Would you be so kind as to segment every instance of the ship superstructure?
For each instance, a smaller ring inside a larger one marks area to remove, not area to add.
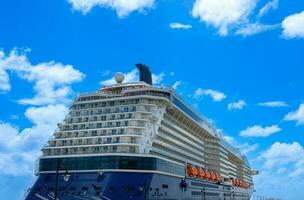
[[[118,84],[106,86],[97,91],[79,94],[72,105],[69,113],[63,122],[59,124],[53,136],[43,148],[43,154],[39,160],[37,171],[38,179],[27,195],[26,200],[39,199],[53,199],[58,196],[58,199],[182,199],[248,200],[253,191],[252,172],[246,157],[225,141],[217,131],[201,116],[188,105],[171,89],[153,86],[150,68],[144,65],[138,64],[137,66],[140,71],[140,81],[133,83],[123,83],[123,74],[117,74],[115,78]],[[68,182],[66,176],[68,172]]]

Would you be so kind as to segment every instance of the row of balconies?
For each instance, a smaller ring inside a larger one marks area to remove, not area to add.
[[[177,124],[172,124],[172,122],[165,120],[164,120],[162,124],[161,130],[163,129],[164,131],[169,133],[178,137],[178,139],[186,144],[187,143],[192,145],[200,149],[204,146],[203,151],[205,151],[205,145],[204,141],[200,140],[201,139],[196,138],[185,130],[177,126]]]
[[[132,109],[120,110],[118,108],[114,109],[115,108],[109,109],[111,108],[101,110],[99,109],[89,109],[81,111],[74,111],[72,110],[68,116],[71,117],[88,117],[96,115],[98,116],[102,115],[106,115],[117,114],[115,115],[130,113],[135,113],[142,112],[140,113],[147,112],[151,112],[151,106],[133,106]]]
[[[120,129],[106,129],[86,131],[80,131],[72,132],[74,131],[66,132],[56,132],[55,134],[55,138],[53,137],[52,139],[74,138],[91,137],[101,136],[118,135],[130,134],[133,135],[141,135],[142,131],[134,128],[122,128]]]
[[[205,148],[205,152],[208,154],[211,154],[219,156],[220,154],[219,150],[215,149],[211,149]]]
[[[88,147],[78,147],[68,148],[48,149],[43,149],[43,156],[63,155],[73,155],[86,154],[105,153],[139,153],[139,149],[138,146],[133,146],[135,145],[129,146],[125,145],[123,146],[114,145],[110,146],[106,146]]]
[[[110,120],[106,120],[100,119],[99,121],[97,116],[96,118],[98,119],[91,119],[91,120],[88,118],[81,122],[77,122],[79,121],[73,123],[63,124],[59,127],[62,130],[70,130],[77,129],[80,127],[82,127],[82,129],[87,127],[90,128],[95,125],[99,128],[106,127],[106,128],[113,127],[118,127],[123,126],[126,122],[126,120],[128,124],[129,120],[131,123],[135,123],[133,121],[140,123],[145,122],[150,122],[150,120],[145,117],[136,117],[131,115],[127,117],[129,118],[123,118],[115,119],[115,117],[114,117]]]
[[[133,119],[131,120],[124,120],[113,122],[108,122],[90,123],[83,123],[75,125],[65,125],[58,131],[78,131],[90,129],[95,129],[112,128],[127,127],[131,126],[140,127],[145,127],[145,121],[147,121],[148,120],[140,119]]]
[[[151,113],[146,111],[142,109],[140,110],[134,111],[122,113],[123,112],[117,113],[113,113],[101,114],[95,113],[91,114],[89,113],[85,113],[80,115],[76,115],[72,113],[68,114],[65,119],[62,123],[58,124],[59,127],[63,126],[67,124],[89,122],[96,122],[101,121],[99,122],[109,121],[120,120],[138,118],[148,118],[148,114],[150,114]]]
[[[49,141],[49,145],[44,148],[47,148],[58,147],[65,146],[92,145],[106,144],[125,143],[133,144],[140,143],[141,141],[141,139],[139,137],[127,136],[119,137],[103,137],[93,138],[89,138],[83,139],[85,138],[80,139],[60,140],[53,140]]]
[[[115,106],[119,106],[133,104],[144,103],[148,101],[145,99],[136,99],[120,100],[112,101],[94,102],[89,102],[89,101],[91,101],[97,100],[99,98],[95,99],[89,99],[92,97],[84,97],[86,98],[85,102],[86,100],[89,103],[79,103],[80,98],[76,100],[77,104],[75,104],[74,103],[73,108],[77,109],[78,108],[83,108],[100,107]]]
[[[73,111],[75,114],[77,116],[81,114],[81,112],[83,113],[84,110],[85,113],[90,114],[101,114],[118,113],[135,112],[137,110],[136,106],[128,107],[124,106],[126,107],[122,107],[108,108],[95,110],[95,111],[89,108],[87,109],[83,109],[83,111],[79,111],[75,110],[77,111],[73,110]]]
[[[119,127],[124,126],[129,126],[129,120],[125,120],[121,121],[117,121],[116,123],[110,122],[106,122],[86,123],[82,123],[70,125],[65,125],[59,130],[61,131],[78,130],[88,129],[105,128]]]
[[[155,104],[143,103],[138,103],[136,104],[132,104],[121,106],[122,105],[117,106],[113,105],[114,106],[101,107],[103,106],[94,106],[90,107],[78,108],[72,107],[72,111],[76,113],[76,112],[91,111],[96,112],[96,110],[100,114],[116,113],[121,112],[129,112],[133,110],[141,109],[145,108],[149,109],[151,107],[155,107]]]
[[[143,116],[139,114],[127,113],[129,114],[121,114],[103,115],[94,115],[83,117],[70,117],[65,119],[65,124],[71,124],[87,122],[97,122],[119,120],[130,119],[135,118]]]
[[[174,118],[172,115],[166,114],[165,116],[165,120],[167,120],[169,125],[170,125],[174,124],[174,128],[179,130],[180,131],[184,132],[188,134],[190,134],[194,137],[204,142],[209,142],[211,147],[213,144],[214,146],[214,140],[210,140],[206,139],[205,134],[199,134],[194,130],[186,125],[180,121]],[[191,120],[187,120],[189,121],[190,124],[191,122]]]

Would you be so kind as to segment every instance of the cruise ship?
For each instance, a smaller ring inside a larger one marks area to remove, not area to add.
[[[252,176],[255,172],[250,166],[245,156],[238,150],[225,141],[219,132],[190,106],[171,88],[153,86],[151,69],[143,64],[135,64],[139,71],[139,82],[125,83],[123,73],[115,73],[115,84],[103,87],[97,91],[79,94],[75,99],[66,118],[58,126],[53,135],[42,149],[42,156],[37,160],[35,173],[37,177],[34,183],[25,196],[25,200],[159,200],[249,200],[254,190]]]

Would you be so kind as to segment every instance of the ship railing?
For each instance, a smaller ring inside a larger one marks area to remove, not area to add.
[[[61,147],[63,148],[67,146],[70,147],[82,145],[105,145],[118,144],[122,143],[127,144],[140,144],[140,141],[129,141],[125,140],[121,141],[115,141],[109,142],[105,141],[101,142],[98,142],[98,140],[95,140],[91,142],[80,142],[80,143],[78,142],[70,144],[66,143],[57,145],[55,146],[51,145],[51,146],[49,144],[45,144],[43,145],[44,149],[45,147],[56,147],[60,148]],[[125,136],[128,137],[130,136]]]
[[[74,140],[90,138],[95,139],[103,137],[118,136],[122,136],[120,137],[127,136],[125,137],[134,136],[141,136],[142,134],[142,132],[137,132],[131,131],[133,132],[127,132],[121,133],[121,132],[105,134],[98,134],[94,136],[88,135],[83,135],[79,134],[78,136],[74,136],[76,137],[62,135],[61,137],[57,137],[51,136],[50,135],[49,140],[62,139],[70,139]],[[47,143],[44,145],[48,145]],[[123,126],[122,128],[124,128]]]
[[[231,200],[235,200],[237,198],[234,196],[238,195],[237,199],[239,199],[239,196],[241,196],[241,200],[248,200],[249,195],[245,193],[239,192],[235,192],[230,190],[220,189],[204,188],[201,190],[202,200],[206,200],[210,198],[206,196],[208,196],[208,192],[223,192],[225,197],[226,195],[227,197],[227,193],[229,195]]]
[[[88,92],[83,92],[77,93],[76,98],[88,95],[100,94],[102,92],[98,91],[86,91]]]
[[[225,148],[232,152],[236,155],[242,160],[244,160],[242,155],[239,149],[233,147],[233,146],[223,139],[219,142],[225,147]]]
[[[147,127],[144,125],[125,125],[123,126],[113,126],[97,127],[93,127],[89,128],[91,127],[82,128],[72,129],[74,128],[70,129],[64,129],[59,131],[55,131],[55,133],[69,131],[77,131],[88,130],[92,130],[104,128],[127,128],[125,127],[134,128],[143,128]]]

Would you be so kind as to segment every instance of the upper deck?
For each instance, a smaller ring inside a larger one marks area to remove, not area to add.
[[[136,82],[132,83],[124,83],[112,85],[110,86],[106,86],[98,91],[104,93],[110,92],[107,94],[111,94],[114,96],[106,96],[109,98],[114,97],[118,97],[125,94],[126,96],[139,95],[143,95],[159,97],[163,97],[169,100],[172,105],[174,106],[190,118],[196,123],[198,124],[211,135],[220,139],[220,145],[229,151],[237,157],[245,162],[249,165],[247,159],[241,154],[240,150],[234,147],[228,142],[224,139],[220,133],[218,133],[216,128],[214,127],[201,115],[190,105],[185,101],[171,88],[165,87],[163,86],[159,87],[155,87],[145,83],[146,82]],[[79,94],[79,96],[85,96],[90,93],[85,93],[83,94]]]

